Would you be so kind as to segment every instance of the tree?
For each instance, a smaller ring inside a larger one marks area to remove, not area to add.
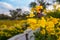
[[[20,17],[22,10],[21,9],[18,9],[14,10],[9,10],[10,12],[11,17],[14,19],[17,19],[15,18]]]
[[[7,15],[3,14],[0,14],[0,19],[11,19],[11,17]]]
[[[52,5],[50,3],[46,3],[46,1],[44,0],[37,0],[37,2],[43,6],[43,9],[45,9],[47,5]]]
[[[11,17],[15,19],[17,14],[17,11],[13,10],[10,10],[10,13]]]
[[[30,7],[35,7],[37,5],[36,2],[31,2],[30,5]]]

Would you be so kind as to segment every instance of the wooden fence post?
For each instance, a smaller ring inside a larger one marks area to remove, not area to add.
[[[28,40],[28,34],[26,32],[26,36],[25,34],[26,37],[26,40]]]

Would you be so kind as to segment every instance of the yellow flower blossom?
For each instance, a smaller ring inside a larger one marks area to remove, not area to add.
[[[35,26],[30,25],[30,27],[32,30],[36,30]]]
[[[53,31],[49,34],[54,35],[56,34],[55,31],[56,30],[51,30]]]
[[[54,24],[57,24],[58,23],[58,19],[54,18],[51,20]]]
[[[59,38],[56,40],[60,40],[60,36]]]
[[[46,21],[43,16],[42,19],[38,21],[38,25],[39,23],[41,27],[45,28],[46,22]]]
[[[59,26],[58,28],[57,26],[56,30],[60,30]]]
[[[33,30],[35,30],[39,28],[40,27],[36,24],[30,24],[30,28]]]
[[[36,6],[36,9],[40,10],[38,9],[43,9],[43,6]]]
[[[7,29],[11,31],[15,29],[16,28],[12,26]]]
[[[34,12],[35,10],[35,8],[31,8],[31,11]]]
[[[14,24],[14,27],[22,29],[22,27],[18,24]],[[21,25],[22,25],[22,24],[21,23]]]
[[[46,32],[44,29],[40,31],[42,34],[45,34]]]
[[[36,6],[35,10],[38,12],[40,12],[41,9],[43,9],[43,6]]]
[[[27,23],[32,24],[36,24],[37,22],[37,20],[33,18],[29,19],[27,19]]]
[[[31,19],[27,19],[27,23],[31,24],[30,25],[29,27],[33,30],[34,30],[38,27],[36,26],[37,20],[32,18]]]
[[[53,34],[55,32],[54,28],[46,27],[46,29],[49,34]]]
[[[9,28],[5,25],[1,25],[1,28],[5,28],[3,29]]]
[[[34,17],[35,15],[34,16],[33,12],[30,12],[29,18],[30,17]]]
[[[54,23],[52,21],[48,21],[46,24],[46,27],[54,27]]]

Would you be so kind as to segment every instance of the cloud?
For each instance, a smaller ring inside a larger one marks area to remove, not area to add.
[[[14,8],[12,5],[5,2],[0,2],[0,14],[3,14],[1,13],[8,15],[9,15],[9,10],[15,9]]]
[[[26,7],[23,7],[22,10],[25,11],[30,11],[30,8]]]
[[[14,9],[14,7],[12,5],[5,2],[0,2],[0,7],[8,9]]]

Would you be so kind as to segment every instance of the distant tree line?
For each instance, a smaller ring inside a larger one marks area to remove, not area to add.
[[[29,15],[29,11],[24,11],[23,13],[22,9],[18,9],[14,10],[9,10],[11,16],[3,14],[0,14],[0,19],[8,19],[12,20],[19,19],[26,19],[26,16]]]
[[[11,19],[11,17],[7,15],[4,14],[0,14],[0,20]]]

